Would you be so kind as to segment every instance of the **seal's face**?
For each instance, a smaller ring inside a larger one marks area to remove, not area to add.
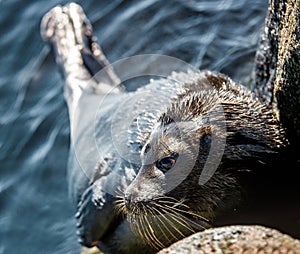
[[[205,140],[206,146],[210,141],[210,133],[200,133],[193,122],[173,122],[166,125],[161,123],[156,126],[149,139],[143,148],[141,154],[142,165],[138,175],[126,190],[121,203],[134,232],[141,236],[146,242],[155,247],[162,248],[183,237],[204,229],[208,224],[208,219],[204,218],[202,214],[197,211],[190,208],[187,204],[186,193],[181,193],[176,190],[184,183],[188,176],[192,173],[199,158],[199,142]],[[201,149],[209,149],[209,144],[207,147],[201,146]],[[202,154],[208,154],[205,150]],[[205,136],[205,139],[199,138]],[[196,186],[199,187],[196,180]]]
[[[183,182],[191,172],[195,165],[199,152],[199,143],[194,138],[197,134],[197,130],[195,124],[191,122],[173,122],[166,125],[161,123],[160,123],[155,127],[148,141],[142,150],[141,157],[142,166],[137,177],[134,181],[128,188],[125,194],[126,198],[137,202],[145,200],[150,200],[155,197],[167,194]],[[132,197],[136,191],[136,194],[133,199]]]

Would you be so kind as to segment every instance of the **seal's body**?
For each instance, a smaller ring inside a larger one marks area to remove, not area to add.
[[[69,109],[71,128],[71,145],[68,176],[71,195],[77,207],[78,233],[81,243],[86,246],[98,245],[104,251],[131,253],[148,251],[150,253],[192,233],[210,226],[212,220],[221,213],[238,205],[241,195],[241,182],[249,172],[259,170],[260,166],[268,163],[285,145],[283,133],[271,110],[267,108],[246,89],[222,74],[209,72],[193,71],[174,73],[167,77],[156,80],[134,92],[126,92],[107,61],[92,35],[92,29],[81,8],[75,4],[70,4],[64,7],[56,7],[45,15],[42,24],[42,34],[44,39],[50,42],[56,53],[56,60],[62,68],[66,81],[65,94]],[[104,78],[98,80],[92,76],[104,67]],[[124,113],[130,112],[133,117],[129,126]],[[146,100],[147,110],[141,110],[141,106]],[[146,95],[150,93],[156,95],[150,100]],[[117,214],[118,210],[127,220]]]

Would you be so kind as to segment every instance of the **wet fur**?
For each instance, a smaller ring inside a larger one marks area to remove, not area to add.
[[[119,197],[118,205],[121,212],[126,215],[134,232],[150,245],[157,248],[161,248],[186,236],[203,229],[209,225],[208,223],[221,213],[239,204],[241,200],[242,189],[241,182],[242,177],[266,164],[285,146],[286,142],[283,136],[283,132],[271,111],[262,104],[247,90],[224,75],[206,72],[203,78],[203,73],[192,82],[183,85],[187,88],[183,93],[179,94],[172,104],[160,117],[150,136],[141,152],[142,166],[138,175],[126,190],[124,195]],[[225,135],[226,143],[225,150],[220,164],[217,171],[207,183],[199,186],[199,178],[210,149],[210,143],[203,140],[208,135],[213,135]],[[184,164],[172,175],[167,176],[156,167],[154,162],[158,159],[172,153],[184,154],[185,162],[195,159],[196,163],[190,172],[184,175],[188,167]],[[168,180],[176,181],[177,174],[184,179],[176,188],[168,188]],[[228,133],[222,133],[218,128],[220,121],[224,121]],[[222,108],[225,118],[221,117],[218,107]],[[130,199],[130,206],[125,206],[125,199]],[[192,158],[194,153],[193,149],[197,149],[197,158]],[[180,206],[179,210],[173,209]]]

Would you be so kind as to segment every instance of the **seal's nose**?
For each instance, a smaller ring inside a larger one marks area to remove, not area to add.
[[[126,209],[130,210],[132,202],[131,195],[125,195],[124,200],[125,198],[125,205]]]
[[[138,189],[133,186],[131,186],[125,191],[124,196],[125,206],[128,211],[132,211],[132,210],[139,202],[140,201],[140,197]]]

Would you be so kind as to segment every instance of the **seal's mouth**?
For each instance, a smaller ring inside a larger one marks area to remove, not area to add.
[[[198,212],[194,212],[185,204],[183,200],[179,201],[172,197],[164,196],[154,198],[150,201],[132,203],[130,207],[126,206],[126,202],[124,196],[118,196],[116,203],[116,208],[121,214],[125,215],[130,224],[133,233],[144,239],[145,243],[157,249],[161,249],[166,247],[174,242],[192,234],[203,230],[210,227],[210,221]]]

